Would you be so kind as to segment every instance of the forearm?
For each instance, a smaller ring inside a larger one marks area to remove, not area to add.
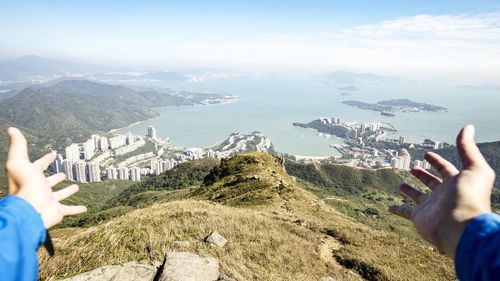
[[[22,199],[16,196],[9,196],[0,200],[0,276],[2,276],[2,280],[36,280],[37,276],[38,266],[36,251],[45,239],[46,232],[41,217],[29,203]]]
[[[455,257],[455,266],[457,275],[460,280],[493,280],[500,275],[500,216],[493,213],[487,213],[479,216],[471,220],[467,225],[459,241]]]

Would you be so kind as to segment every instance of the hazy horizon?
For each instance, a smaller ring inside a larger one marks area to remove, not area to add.
[[[407,1],[395,3],[391,1],[351,1],[347,4],[340,1],[291,1],[283,2],[247,1],[235,3],[224,1],[209,3],[194,1],[167,4],[160,1],[132,2],[66,1],[51,1],[40,3],[33,1],[8,1],[0,4],[0,35],[4,43],[0,47],[0,58],[7,59],[29,54],[90,64],[98,64],[143,69],[163,69],[215,67],[261,71],[321,72],[335,70],[376,73],[414,79],[443,79],[479,83],[494,83],[500,71],[500,4],[493,1]]]

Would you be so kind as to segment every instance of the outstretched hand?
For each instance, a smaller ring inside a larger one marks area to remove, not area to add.
[[[457,138],[457,148],[462,164],[463,170],[459,171],[455,166],[437,154],[430,152],[426,154],[425,159],[440,173],[442,178],[438,178],[425,170],[420,168],[415,168],[410,172],[431,189],[432,193],[424,193],[407,184],[400,185],[401,191],[411,198],[417,205],[414,209],[400,206],[390,206],[389,211],[412,221],[418,233],[426,240],[448,255],[454,257],[457,244],[466,225],[470,220],[482,214],[491,212],[491,204],[490,199],[496,174],[489,166],[479,150],[474,140],[474,127],[470,124],[461,130]]]
[[[55,153],[50,153],[33,162],[29,160],[26,140],[22,133],[16,128],[9,128],[8,133],[10,142],[7,160],[5,168],[9,184],[9,194],[14,194],[22,198],[31,204],[40,214],[47,229],[61,222],[64,216],[73,215],[85,212],[87,210],[85,206],[68,206],[60,203],[60,201],[76,193],[79,189],[77,185],[71,185],[54,193],[51,188],[66,179],[65,173],[59,173],[46,177],[43,172],[54,161],[56,157]]]

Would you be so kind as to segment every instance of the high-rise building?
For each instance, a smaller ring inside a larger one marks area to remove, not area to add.
[[[113,149],[115,149],[123,146],[126,145],[126,136],[124,135],[119,135],[115,137],[109,139],[110,148]]]
[[[154,140],[156,140],[157,136],[157,134],[156,129],[152,126],[148,126],[148,137]]]
[[[380,123],[376,122],[372,123],[370,125],[370,130],[374,132],[378,131],[380,128]]]
[[[400,145],[404,145],[405,143],[405,137],[404,136],[400,136],[399,139],[399,143]]]
[[[86,178],[87,170],[87,164],[86,162],[82,160],[77,160],[79,161],[74,162],[74,168],[75,180],[81,182],[87,182],[87,176]]]
[[[398,156],[391,159],[391,166],[397,169],[406,170],[410,170],[411,162],[411,157],[407,150],[403,148],[400,152]]]
[[[436,141],[435,144],[434,149],[443,149],[444,147],[444,142],[440,141]]]
[[[65,173],[68,180],[73,180],[75,179],[73,171],[73,160],[71,159],[66,159],[63,161],[63,165],[64,173]]]
[[[129,169],[125,167],[120,167],[118,170],[118,179],[123,180],[129,180]]]
[[[108,137],[107,139],[107,137],[101,137],[99,140],[99,145],[98,143],[99,150],[103,152],[108,151],[109,147]]]
[[[88,165],[88,174],[89,182],[100,182],[101,180],[101,173],[99,165],[99,163],[95,162],[89,162]]]
[[[117,170],[115,167],[111,166],[109,167],[108,167],[106,171],[108,180],[114,180],[118,179],[118,175]]]
[[[62,155],[57,153],[55,161],[52,163],[51,164],[49,167],[52,172],[57,173],[64,172],[63,161],[64,161]]]
[[[140,181],[141,179],[141,169],[139,167],[135,167],[130,169],[130,177],[132,181]]]
[[[85,160],[89,160],[92,159],[95,154],[95,145],[94,140],[90,139],[85,142],[84,142],[82,146],[83,150],[84,158]]]
[[[98,148],[99,147],[99,143],[100,137],[99,135],[93,134],[90,139],[94,142],[94,150]]]
[[[72,144],[66,147],[65,152],[66,159],[71,159],[75,161],[80,159],[80,149],[78,145],[79,144],[73,143]]]
[[[134,144],[135,140],[135,136],[130,132],[127,132],[126,137],[126,144],[130,145]]]

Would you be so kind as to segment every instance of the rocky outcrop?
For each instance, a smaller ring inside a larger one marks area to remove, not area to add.
[[[108,281],[115,280],[126,281],[145,280],[149,281],[153,279],[157,271],[157,267],[152,265],[141,264],[136,262],[130,262],[125,264],[117,265],[109,265],[101,267],[65,280],[66,281],[94,281],[101,280]]]
[[[197,254],[185,252],[167,252],[163,264],[158,262],[153,265],[144,264],[136,262],[130,262],[119,265],[107,265],[65,280],[66,281],[113,281],[117,280],[122,281],[204,281],[229,280],[234,281],[234,279],[230,278],[219,272],[219,264],[217,259],[210,257],[201,257]]]
[[[205,238],[205,242],[210,244],[211,245],[215,245],[222,248],[222,246],[223,248],[228,241],[226,239],[216,231],[213,231],[212,233]]]
[[[163,266],[163,271],[160,276],[159,281],[214,281],[219,279],[219,262],[214,258],[204,258],[192,253],[182,252],[169,252],[166,256],[165,262]]]

